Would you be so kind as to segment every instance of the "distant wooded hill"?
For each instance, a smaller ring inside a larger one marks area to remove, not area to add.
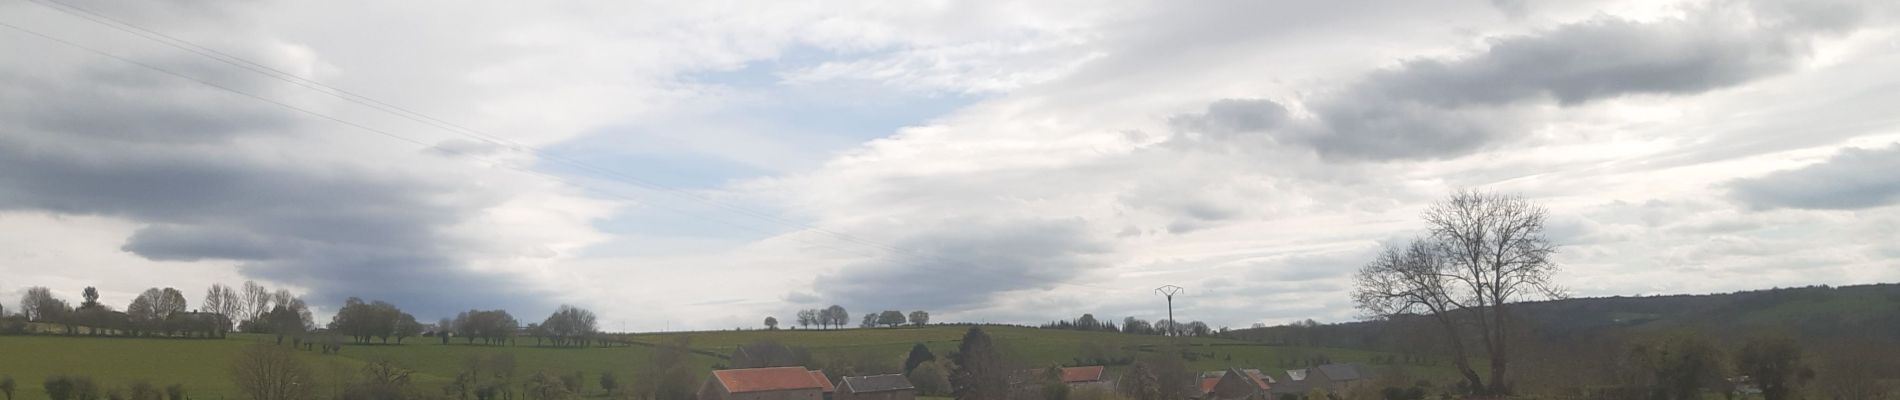
[[[1760,290],[1718,294],[1580,298],[1516,304],[1511,312],[1535,338],[1556,340],[1656,332],[1687,329],[1723,340],[1739,339],[1754,333],[1772,331],[1784,332],[1809,341],[1843,337],[1900,336],[1900,283],[1833,287],[1821,286]],[[1343,347],[1400,351],[1412,343],[1430,343],[1438,337],[1436,323],[1423,317],[1327,324],[1307,323],[1229,331],[1227,337],[1272,344]]]

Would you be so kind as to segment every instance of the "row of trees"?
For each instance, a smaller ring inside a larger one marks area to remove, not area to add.
[[[816,325],[822,329],[845,327],[850,319],[848,311],[840,305],[832,305],[826,308],[802,310],[797,313],[797,322],[801,327],[808,328]]]
[[[537,345],[542,338],[546,338],[556,346],[568,346],[583,347],[590,344],[598,332],[597,316],[592,312],[569,305],[561,305],[557,311],[538,324],[530,324],[526,329],[528,334],[537,338]]]
[[[878,313],[870,314],[865,314],[860,324],[861,328],[872,328],[880,326],[893,327],[909,324],[916,326],[928,325],[929,315],[926,311],[914,311],[908,314],[895,310],[887,310]]]
[[[509,344],[519,329],[520,323],[505,310],[471,310],[459,313],[452,319],[443,319],[438,325],[437,335],[444,343],[448,343],[448,336],[441,331],[448,331],[472,344],[476,339],[480,339],[486,344]]]
[[[53,375],[45,378],[42,387],[50,400],[91,400],[104,399],[127,400],[187,400],[185,388],[180,384],[173,384],[162,388],[145,381],[137,381],[126,387],[106,388],[94,382],[89,376],[79,375]],[[12,400],[15,384],[11,375],[0,379],[0,392],[4,392],[8,400]]]
[[[796,321],[800,327],[840,328],[845,326],[850,316],[846,309],[836,304],[823,309],[814,309],[802,310],[798,312]],[[919,310],[907,314],[897,310],[888,310],[877,313],[864,314],[859,326],[865,328],[881,326],[893,327],[909,324],[915,326],[928,325],[930,318],[929,312]],[[778,329],[779,321],[776,317],[767,316],[763,322],[768,329]]]
[[[301,299],[286,290],[273,291],[248,280],[240,291],[215,283],[207,292],[199,311],[191,311],[185,294],[174,288],[150,288],[138,295],[121,311],[99,301],[100,293],[95,287],[86,287],[82,292],[83,301],[76,307],[55,295],[47,287],[31,287],[24,292],[20,301],[21,314],[27,321],[59,324],[64,325],[66,334],[79,334],[82,329],[90,335],[113,334],[134,336],[173,335],[220,337],[233,328],[252,333],[299,332],[312,328],[309,308]]]
[[[349,336],[357,343],[368,343],[373,338],[380,338],[383,343],[387,343],[390,337],[396,337],[398,345],[406,338],[421,334],[426,328],[414,316],[401,310],[394,305],[383,301],[377,301],[366,303],[360,298],[352,297],[347,299],[343,307],[339,309],[328,326],[332,332]]]
[[[243,332],[276,334],[278,343],[287,338],[298,344],[315,328],[307,303],[287,290],[274,291],[249,280],[238,289],[215,283],[208,289],[199,311],[191,311],[184,293],[174,288],[151,288],[138,295],[122,312],[99,302],[99,291],[91,286],[83,289],[83,301],[76,309],[44,287],[27,288],[21,298],[21,318],[26,322],[62,324],[67,334],[147,336],[151,335],[221,337],[234,328]],[[558,346],[588,346],[598,338],[598,318],[593,312],[565,304],[539,324],[523,326],[505,310],[471,310],[442,320],[434,326],[426,325],[392,303],[350,297],[326,326],[334,334],[348,336],[357,344],[378,340],[386,344],[393,337],[399,345],[404,339],[430,333],[447,343],[451,336],[461,336],[471,343],[478,339],[489,344],[511,343],[512,337],[522,333],[548,339]],[[4,322],[8,332],[25,333],[25,322]],[[845,315],[839,307],[835,315]]]
[[[1176,331],[1179,335],[1196,336],[1206,336],[1218,333],[1206,323],[1198,321],[1181,324],[1177,327],[1171,324],[1169,320],[1161,320],[1153,323],[1133,317],[1125,317],[1119,327],[1114,322],[1099,320],[1091,314],[1085,314],[1075,319],[1054,321],[1038,326],[1043,329],[1054,329],[1113,332],[1148,335],[1166,335]],[[1222,332],[1227,328],[1221,328]]]

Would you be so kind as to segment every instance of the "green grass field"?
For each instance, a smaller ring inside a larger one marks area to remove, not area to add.
[[[246,344],[271,339],[265,336],[235,335],[226,339],[146,339],[39,336],[0,336],[0,375],[10,375],[18,381],[18,400],[46,400],[41,384],[47,375],[64,374],[88,375],[104,388],[124,387],[142,379],[155,385],[183,384],[194,399],[241,398],[229,378],[230,361]],[[449,383],[470,357],[506,353],[515,356],[518,377],[542,370],[565,374],[579,371],[585,374],[589,392],[597,390],[598,373],[612,371],[626,383],[655,350],[649,346],[574,348],[535,347],[529,338],[516,346],[446,345],[421,337],[400,345],[349,345],[338,355],[298,352],[310,363],[323,395],[344,375],[354,373],[370,360],[385,359],[414,370],[417,386],[430,391]],[[740,345],[767,338],[809,349],[815,358],[865,353],[899,362],[914,343],[924,343],[941,357],[954,350],[967,327],[939,326],[922,328],[695,332],[629,335],[621,338],[644,344],[670,343],[678,337],[689,337],[693,350],[726,355]],[[1130,349],[1167,344],[1169,338],[1120,334],[1008,327],[984,327],[1014,361],[1031,365],[1073,364],[1086,342],[1109,348]],[[1281,361],[1322,353],[1336,362],[1366,362],[1379,353],[1345,349],[1322,349],[1267,346],[1225,339],[1198,338],[1185,341],[1189,350],[1204,355],[1189,365],[1196,370],[1214,370],[1232,366],[1278,370]],[[727,360],[701,354],[692,357],[705,371]],[[1413,374],[1428,376],[1438,374],[1427,369]]]
[[[879,352],[901,360],[914,343],[924,343],[934,354],[946,355],[955,350],[967,326],[932,326],[919,328],[900,328],[836,330],[723,331],[717,332],[647,334],[629,336],[630,340],[652,344],[668,343],[682,336],[690,338],[692,348],[722,354],[730,354],[737,346],[764,339],[772,339],[788,345],[809,348],[815,357],[857,352]],[[983,329],[1020,364],[1035,365],[1074,364],[1085,343],[1094,343],[1105,348],[1132,348],[1167,345],[1172,339],[1167,337],[1001,326],[988,326]],[[1281,361],[1322,354],[1337,362],[1366,362],[1383,353],[1349,349],[1270,346],[1236,340],[1212,338],[1189,338],[1184,341],[1187,349],[1204,355],[1188,365],[1196,370],[1216,370],[1231,367],[1278,369]]]

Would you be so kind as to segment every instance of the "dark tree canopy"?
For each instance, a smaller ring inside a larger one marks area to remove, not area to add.
[[[887,310],[878,314],[876,318],[876,323],[890,327],[895,327],[903,324],[907,322],[905,315],[901,311],[893,310]]]
[[[955,365],[950,376],[950,380],[954,397],[959,400],[1007,400],[1009,393],[1008,375],[1010,368],[1005,364],[1001,355],[989,336],[978,327],[972,327],[964,335],[957,351],[950,357]]]
[[[458,314],[453,323],[455,334],[464,338],[467,342],[472,343],[475,339],[479,339],[488,344],[506,344],[508,339],[514,335],[519,323],[504,310],[471,310]]]
[[[339,309],[328,326],[332,331],[349,336],[358,343],[366,343],[375,338],[386,344],[391,336],[396,337],[399,344],[404,338],[418,334],[422,327],[411,314],[404,312],[393,304],[381,301],[367,302],[359,298],[352,297],[345,300],[344,306]]]
[[[556,346],[587,346],[598,331],[597,317],[593,312],[569,305],[563,305],[540,324],[541,331],[552,338]]]
[[[936,356],[922,343],[915,343],[906,356],[904,367],[904,373],[908,375],[920,365],[926,363],[932,362],[936,360]]]
[[[1792,398],[1797,389],[1813,377],[1814,373],[1803,361],[1803,351],[1800,345],[1794,338],[1783,335],[1765,335],[1753,338],[1746,342],[1737,358],[1738,372],[1749,377],[1754,381],[1766,400],[1782,400]]]
[[[850,314],[844,307],[837,305],[832,305],[819,312],[819,316],[824,325],[841,328],[847,326],[850,320]]]
[[[90,308],[97,307],[101,304],[97,301],[100,295],[95,287],[89,286],[83,290],[82,295],[83,301],[81,304],[81,308]]]

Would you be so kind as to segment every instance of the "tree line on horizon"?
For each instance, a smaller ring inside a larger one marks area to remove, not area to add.
[[[1099,320],[1091,313],[1086,313],[1072,320],[1060,320],[1042,324],[1037,328],[1048,329],[1111,332],[1130,334],[1151,335],[1202,336],[1211,336],[1226,332],[1227,328],[1214,329],[1204,322],[1198,321],[1177,324],[1165,319],[1159,320],[1152,323],[1132,316],[1124,318],[1119,327],[1111,320]]]
[[[284,289],[274,291],[248,280],[240,290],[217,283],[208,288],[199,309],[192,311],[184,294],[175,288],[149,288],[134,298],[122,311],[100,302],[98,289],[89,286],[82,290],[82,302],[75,306],[53,294],[49,288],[39,286],[27,288],[21,296],[18,315],[10,316],[0,307],[0,333],[15,334],[30,333],[30,323],[59,324],[66,335],[147,336],[221,338],[233,330],[249,333],[268,333],[306,330],[311,324],[310,309],[301,298]]]
[[[329,336],[347,336],[355,344],[388,343],[393,337],[398,345],[408,338],[420,336],[439,337],[445,345],[451,337],[464,337],[468,343],[511,344],[517,335],[533,336],[538,344],[582,347],[601,342],[597,316],[591,311],[565,304],[542,321],[523,326],[505,310],[468,310],[434,324],[424,324],[392,303],[378,300],[368,301],[355,297],[348,298],[327,324],[317,325],[305,300],[284,289],[272,290],[251,280],[236,288],[216,283],[207,288],[198,309],[192,310],[183,292],[171,287],[148,289],[132,300],[123,311],[98,301],[100,292],[92,286],[82,290],[83,301],[75,307],[45,287],[29,287],[23,292],[17,315],[0,304],[0,334],[23,334],[38,333],[33,324],[55,325],[61,335],[202,338],[225,338],[231,331],[275,335],[278,344],[290,339],[293,346],[306,347],[308,336],[322,329]],[[333,340],[325,340],[325,352],[341,347]]]
[[[801,310],[796,313],[795,323],[802,328],[816,326],[822,329],[837,329],[847,327],[850,320],[850,312],[840,305],[832,305],[826,308]],[[879,326],[894,327],[908,324],[914,326],[929,325],[930,313],[921,310],[913,311],[907,314],[898,310],[884,310],[886,311],[864,314],[859,324],[860,328],[870,328]],[[778,329],[780,322],[776,317],[768,316],[764,322],[767,329]]]

